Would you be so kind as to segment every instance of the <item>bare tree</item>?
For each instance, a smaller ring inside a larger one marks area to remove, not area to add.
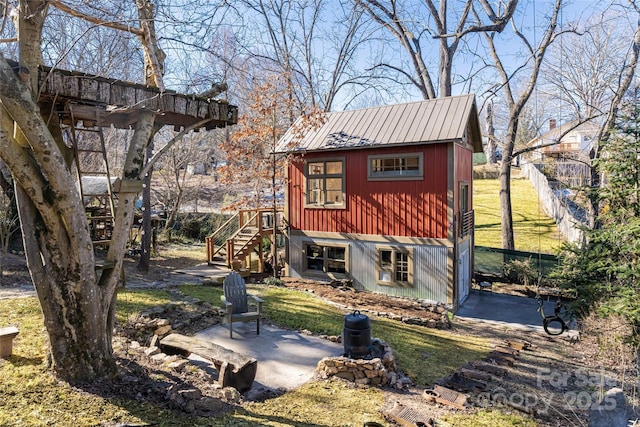
[[[502,3],[495,9],[488,0],[479,0],[484,16],[480,17],[474,0],[466,0],[462,3],[456,2],[424,0],[422,2],[409,4],[395,0],[383,2],[378,0],[355,0],[357,4],[362,5],[373,19],[395,36],[409,57],[410,67],[400,68],[394,64],[382,63],[380,67],[392,68],[405,76],[420,92],[424,99],[431,99],[441,96],[448,96],[452,95],[454,58],[463,39],[471,33],[488,33],[501,32],[506,26],[516,9],[519,0],[510,0],[501,8]],[[429,56],[434,43],[437,47],[437,56],[432,62]],[[454,26],[449,24],[455,20]],[[434,64],[430,69],[429,64]]]
[[[602,184],[594,163],[600,156],[600,148],[609,139],[609,132],[615,121],[620,104],[634,80],[638,61],[640,37],[639,7],[635,1],[628,1],[627,6],[616,10],[609,8],[588,20],[583,31],[568,34],[549,51],[551,59],[546,66],[543,77],[546,84],[541,86],[541,90],[550,93],[561,103],[557,110],[568,112],[577,124],[594,120],[601,125],[599,134],[594,140],[589,153],[589,165],[591,169],[591,187],[595,188]],[[588,196],[589,226],[594,229],[600,226],[597,222],[599,208],[597,199]]]
[[[202,161],[203,155],[201,144],[206,138],[203,132],[191,134],[183,138],[182,142],[179,147],[173,146],[162,156],[162,166],[156,170],[156,181],[160,183],[152,191],[157,201],[167,212],[167,217],[165,225],[165,230],[170,229],[174,224],[190,189],[188,185],[188,181],[193,175],[193,170],[196,164]]]
[[[56,0],[21,0],[18,5],[15,22],[20,64],[20,79],[4,58],[0,58],[0,156],[12,174],[22,230],[30,230],[23,237],[29,271],[40,301],[50,342],[49,350],[53,369],[61,377],[70,381],[79,381],[113,373],[115,369],[111,341],[115,317],[115,292],[133,214],[136,192],[120,192],[110,247],[105,260],[115,268],[106,268],[97,273],[94,253],[83,203],[76,189],[75,176],[63,154],[66,148],[59,132],[53,132],[49,115],[42,116],[37,104],[38,66],[42,64],[41,43],[42,30],[50,5],[71,13],[66,5]],[[140,111],[123,168],[123,178],[139,180],[144,157],[144,149],[154,130],[154,112]],[[149,58],[151,74],[161,88],[158,55],[148,28],[129,26],[126,30],[135,32],[144,42],[143,49]]]
[[[544,83],[540,87],[540,93],[548,93],[561,103],[558,109],[567,112],[572,118],[589,120],[604,115],[611,102],[620,70],[620,64],[624,63],[628,50],[626,32],[628,28],[624,23],[626,14],[607,10],[590,18],[584,25],[585,29],[578,32],[567,34],[549,50],[549,59],[544,66],[542,78]]]
[[[262,25],[256,27],[262,32],[255,36],[256,44],[252,46],[247,41],[247,47],[250,55],[258,59],[263,72],[287,77],[288,83],[287,88],[291,105],[301,112],[308,108],[328,111],[332,109],[340,93],[343,97],[352,95],[354,87],[369,87],[374,77],[359,70],[358,55],[365,45],[372,42],[374,29],[370,29],[363,9],[357,4],[346,2],[329,2],[325,0],[302,1],[276,0],[243,0],[243,4],[253,16],[259,16]],[[295,119],[296,114],[290,116],[290,123]]]
[[[5,166],[0,164],[0,283],[2,283],[5,267],[5,263],[8,252],[9,245],[13,236],[19,231],[19,222],[15,208],[15,201],[13,187],[11,183],[5,174],[8,175]]]
[[[610,135],[610,130],[613,129],[624,99],[636,76],[636,70],[640,55],[640,5],[634,0],[629,0],[631,14],[634,18],[635,26],[634,32],[628,41],[628,52],[615,81],[618,83],[614,90],[605,118],[604,123],[598,136],[590,151],[589,155],[592,163],[600,157],[602,147],[607,145]],[[597,196],[592,194],[589,198],[590,228],[600,228],[599,217],[600,208]],[[600,187],[602,183],[602,179],[595,167],[591,168],[591,187]]]
[[[537,83],[543,61],[548,48],[559,35],[557,31],[558,19],[562,4],[562,0],[555,0],[549,19],[545,24],[546,28],[538,44],[533,46],[523,33],[522,34],[513,22],[513,31],[522,42],[526,49],[527,53],[521,66],[516,68],[512,73],[508,71],[497,48],[493,34],[485,33],[483,35],[501,83],[500,90],[504,93],[505,103],[509,112],[508,126],[503,143],[502,161],[500,169],[500,194],[502,237],[502,248],[507,249],[515,249],[513,227],[511,196],[511,170],[522,114],[528,101],[533,93]],[[519,88],[514,87],[517,81],[515,75],[527,72],[527,78],[520,77],[522,83]]]

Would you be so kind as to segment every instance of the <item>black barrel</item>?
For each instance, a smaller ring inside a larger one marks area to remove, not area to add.
[[[344,352],[345,356],[352,358],[362,358],[368,355],[371,350],[371,335],[370,324],[368,316],[362,314],[357,310],[352,313],[345,316],[344,322],[343,337]]]

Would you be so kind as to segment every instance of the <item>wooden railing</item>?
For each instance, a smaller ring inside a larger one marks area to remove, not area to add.
[[[271,208],[262,208],[258,209],[240,210],[220,227],[210,236],[206,238],[207,252],[207,262],[212,263],[216,257],[223,258],[226,262],[227,266],[231,267],[231,261],[237,257],[243,258],[256,245],[256,241],[266,235],[273,233],[274,225],[274,221],[276,230],[280,230],[283,223],[283,212],[280,208],[275,211]]]
[[[207,262],[212,262],[226,247],[226,239],[236,233],[238,226],[238,213],[237,213],[231,217],[210,236],[206,237],[207,257]]]

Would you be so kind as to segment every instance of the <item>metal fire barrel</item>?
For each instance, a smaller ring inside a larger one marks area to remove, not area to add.
[[[345,316],[343,332],[343,343],[345,356],[352,358],[362,358],[368,355],[371,350],[371,333],[370,324],[368,316],[362,314],[357,310],[352,313]]]

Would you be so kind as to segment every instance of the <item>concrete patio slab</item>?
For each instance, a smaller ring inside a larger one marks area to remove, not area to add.
[[[304,384],[312,378],[318,362],[325,357],[342,355],[344,350],[342,345],[325,339],[275,327],[261,324],[260,335],[256,334],[255,323],[233,323],[233,339],[229,338],[229,328],[220,324],[197,333],[195,337],[211,341],[228,349],[248,357],[252,357],[258,360],[258,366],[253,388],[266,387],[279,390],[292,390]]]
[[[536,299],[483,291],[474,291],[468,297],[456,313],[455,317],[460,319],[479,322],[485,322],[494,325],[536,332],[545,333],[542,324],[542,317],[538,311],[538,305]],[[546,315],[554,314],[555,299],[549,299],[544,298],[543,308]],[[576,330],[564,333],[568,336],[577,334]]]

